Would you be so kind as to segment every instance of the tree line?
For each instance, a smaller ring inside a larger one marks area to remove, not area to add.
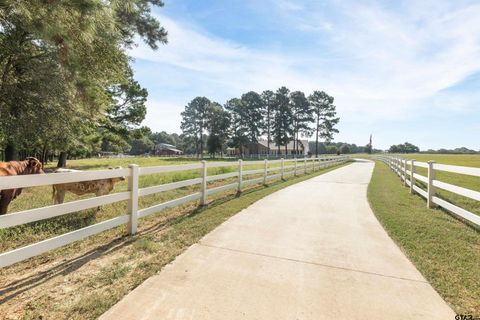
[[[87,0],[63,1],[5,0],[0,7],[0,147],[3,159],[7,161],[34,154],[43,161],[53,154],[60,155],[59,165],[64,165],[67,155],[84,155],[99,151],[117,151],[132,148],[132,142],[142,139],[148,132],[143,128],[138,128],[146,113],[145,103],[148,93],[134,78],[127,50],[134,46],[136,37],[142,39],[153,49],[167,42],[167,32],[151,13],[152,6],[163,6],[162,0],[133,0],[113,1]]]
[[[406,143],[396,145],[392,145],[389,149],[389,153],[417,153],[420,151],[419,147],[416,146],[408,142],[404,142]]]
[[[262,136],[266,138],[268,152],[275,145],[278,153],[284,148],[286,155],[288,143],[293,142],[294,153],[299,154],[299,138],[315,136],[315,155],[319,155],[319,138],[328,143],[333,139],[334,134],[339,132],[336,126],[339,122],[333,97],[322,91],[315,91],[307,97],[302,91],[291,91],[284,86],[275,91],[267,90],[260,93],[252,91],[242,94],[240,98],[232,98],[222,105],[205,97],[197,97],[187,104],[181,114],[182,118],[181,126],[183,142],[186,147],[193,149],[197,156],[203,155],[206,146],[207,152],[213,155],[224,152],[227,146],[237,148],[242,156],[244,152],[243,147],[247,144],[259,145],[257,143]],[[258,149],[254,151],[258,154]]]

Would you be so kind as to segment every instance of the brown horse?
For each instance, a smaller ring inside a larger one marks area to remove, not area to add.
[[[24,161],[20,161],[0,162],[0,180],[2,176],[12,176],[16,175],[37,174],[44,173],[42,169],[42,163],[37,159],[33,157],[27,157]],[[11,201],[21,194],[23,188],[17,188],[15,189],[8,189],[0,191],[0,215],[7,213],[7,208]]]

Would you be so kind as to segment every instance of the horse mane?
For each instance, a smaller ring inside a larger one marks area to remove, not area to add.
[[[27,159],[28,160],[18,161],[0,162],[0,176],[21,175],[26,173],[29,164],[29,160]]]

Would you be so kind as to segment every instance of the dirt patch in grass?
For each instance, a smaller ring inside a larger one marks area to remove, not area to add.
[[[377,161],[368,190],[368,198],[373,211],[388,233],[396,242],[417,268],[454,310],[460,314],[472,314],[478,317],[480,312],[480,232],[462,222],[440,209],[427,209],[425,200],[417,195],[411,195],[408,188],[403,187],[399,179],[384,163]]]
[[[287,186],[340,167],[336,166],[285,181],[272,182],[268,188],[260,185],[252,186],[239,196],[235,193],[224,193],[212,197],[208,206],[198,208],[196,202],[170,209],[140,220],[138,234],[134,236],[125,236],[125,226],[113,229],[31,259],[0,270],[0,315],[5,319],[95,319],[129,292],[149,277],[159,272],[162,268],[185,250],[227,219],[261,198]]]

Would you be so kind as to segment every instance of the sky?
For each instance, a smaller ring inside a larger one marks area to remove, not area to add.
[[[140,41],[130,52],[136,79],[148,90],[147,115],[144,123],[155,131],[180,132],[181,113],[187,103],[197,96],[203,96],[220,103],[250,91],[276,90],[282,86],[309,94],[316,90],[323,90],[334,97],[340,121],[335,141],[366,145],[372,133],[374,148],[385,149],[391,145],[409,141],[424,150],[430,149],[466,147],[480,151],[480,2],[456,0],[386,1],[327,0],[165,0],[165,7],[153,9],[153,14],[168,31],[168,43],[155,51]]]

